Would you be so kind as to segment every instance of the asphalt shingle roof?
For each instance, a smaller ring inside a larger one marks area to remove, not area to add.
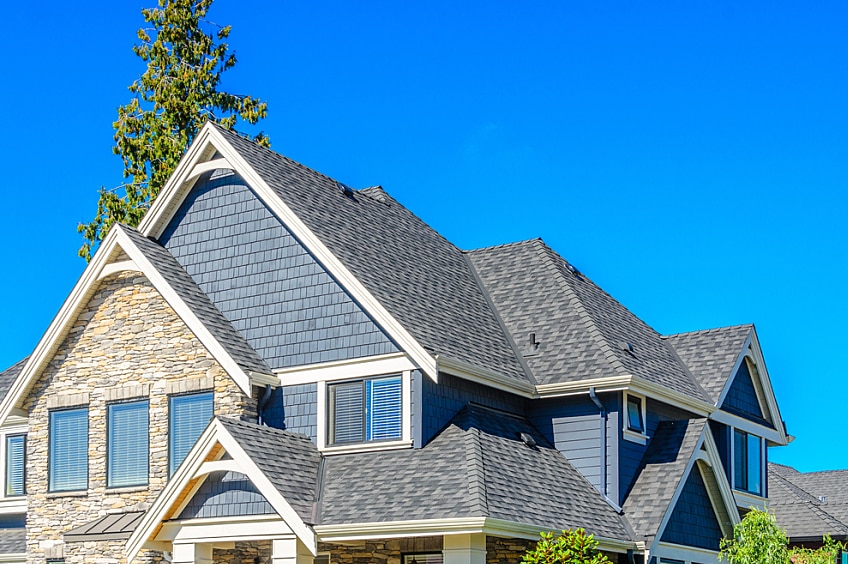
[[[26,357],[0,373],[0,401],[2,401],[6,396],[15,380],[21,372],[29,357]]]
[[[540,346],[536,354],[524,357],[537,381],[541,383],[573,382],[593,378],[632,375],[707,402],[707,395],[691,376],[660,335],[584,275],[576,272],[565,260],[539,240],[528,241],[473,251],[469,255],[510,332],[519,346],[527,341],[526,335],[533,331]],[[633,351],[623,350],[622,343],[632,343]]]
[[[4,555],[15,554],[21,554],[26,553],[26,528],[14,528],[12,529],[0,529],[0,554]]]
[[[769,507],[775,514],[778,523],[793,540],[817,540],[827,533],[836,538],[848,538],[848,470],[801,473],[791,467],[769,463]]]
[[[664,337],[674,349],[703,389],[708,393],[713,404],[716,404],[729,379],[733,376],[732,371],[740,355],[744,352],[743,348],[753,329],[752,324],[741,325],[670,335]]]
[[[116,228],[121,229],[148,259],[173,289],[240,367],[245,370],[265,374],[272,372],[267,364],[223,315],[197,285],[191,277],[165,248],[152,239],[146,237],[133,228],[117,224]]]
[[[637,540],[651,541],[657,534],[662,520],[669,508],[675,491],[683,479],[686,468],[694,453],[698,442],[705,430],[706,419],[660,422],[649,444],[633,485],[623,504],[624,513],[637,535]]]
[[[345,194],[336,181],[229,131],[220,130],[227,140],[304,223],[426,350],[489,369],[520,382],[529,380],[461,251],[380,188],[374,187]]]

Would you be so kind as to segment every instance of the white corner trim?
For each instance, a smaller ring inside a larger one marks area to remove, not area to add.
[[[135,262],[131,260],[125,260],[104,265],[99,274],[96,280],[100,281],[107,277],[117,273],[128,271],[133,271],[140,272],[141,269],[137,266]]]
[[[399,373],[416,369],[415,364],[403,353],[388,354],[360,359],[354,359],[276,370],[275,374],[279,379],[278,384],[285,386],[352,379]]]

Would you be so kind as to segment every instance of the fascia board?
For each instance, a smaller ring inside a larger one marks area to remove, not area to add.
[[[710,419],[723,424],[737,428],[762,437],[774,444],[783,446],[789,443],[783,434],[779,430],[770,428],[760,424],[722,410],[717,410],[710,415]]]
[[[650,555],[686,562],[696,562],[706,564],[715,564],[719,562],[718,557],[718,552],[708,550],[694,547],[678,545],[671,543],[657,542]]]
[[[629,388],[632,382],[632,376],[628,375],[619,375],[615,376],[582,380],[574,382],[568,382],[536,385],[536,397],[542,398],[559,397],[587,393],[590,388],[595,388],[597,392],[602,392],[619,391]]]
[[[398,373],[416,369],[416,365],[402,352],[378,356],[330,362],[289,368],[273,371],[278,380],[278,385],[296,385],[380,375]]]
[[[249,376],[238,364],[178,295],[149,260],[123,231],[119,227],[117,238],[124,251],[129,255],[160,294],[186,324],[192,332],[210,353],[221,365],[228,374],[245,394],[251,395],[251,380]]]
[[[77,312],[96,289],[99,275],[115,248],[118,229],[112,228],[101,243],[92,259],[59,310],[18,376],[0,406],[0,424],[6,421],[28,390],[32,382],[37,376],[67,333],[70,324],[75,320]]]
[[[676,407],[682,408],[702,417],[707,417],[716,410],[715,406],[710,403],[702,401],[660,385],[635,376],[632,378],[631,389],[636,392]]]
[[[530,398],[536,397],[534,385],[527,382],[521,382],[504,376],[496,372],[492,371],[455,359],[442,355],[436,355],[437,370],[442,372],[504,391]]]

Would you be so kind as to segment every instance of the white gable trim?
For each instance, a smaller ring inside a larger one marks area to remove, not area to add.
[[[219,444],[233,459],[226,461],[228,467],[246,475],[282,519],[286,525],[313,555],[317,555],[317,543],[315,533],[304,522],[284,497],[271,483],[219,420],[213,419],[164,489],[157,498],[127,542],[127,561],[131,561],[145,546],[161,547],[152,536],[171,509],[181,510],[199,486],[203,479],[197,482],[183,501],[180,507],[175,507],[175,501],[188,486],[191,479],[208,476],[206,470],[217,466],[206,460],[213,448]]]
[[[225,139],[213,125],[207,123],[202,129],[139,226],[139,230],[145,235],[156,237],[160,236],[197,177],[193,175],[194,168],[216,151],[220,153],[233,170],[239,174],[270,210],[352,297],[375,321],[413,360],[427,375],[436,380],[438,371],[436,361],[382,305],[267,184],[264,180]]]
[[[5,422],[24,398],[33,382],[40,374],[64,339],[79,314],[99,287],[99,282],[105,275],[127,270],[141,272],[151,283],[157,291],[242,390],[250,396],[251,390],[251,375],[246,373],[221,345],[131,240],[121,226],[117,225],[112,228],[43,336],[0,406],[0,423]],[[110,262],[120,249],[130,257],[129,261]]]

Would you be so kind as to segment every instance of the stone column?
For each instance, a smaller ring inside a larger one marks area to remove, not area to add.
[[[306,547],[293,535],[291,536],[272,540],[272,545],[271,564],[312,564],[313,557]]]
[[[444,535],[444,546],[443,550],[444,560],[444,564],[486,564],[486,535],[482,533],[477,533],[473,534],[451,535]]]
[[[213,549],[211,544],[203,543],[173,543],[173,553],[172,564],[212,564]]]

